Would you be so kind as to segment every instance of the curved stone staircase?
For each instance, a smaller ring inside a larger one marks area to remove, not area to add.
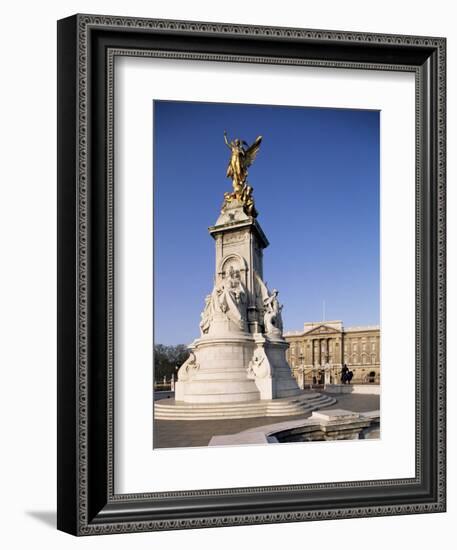
[[[244,403],[202,404],[179,402],[169,399],[158,400],[154,404],[154,420],[199,420],[232,419],[263,417],[279,417],[303,415],[336,403],[336,399],[327,395],[313,392],[305,392],[299,396],[270,400],[262,400]]]

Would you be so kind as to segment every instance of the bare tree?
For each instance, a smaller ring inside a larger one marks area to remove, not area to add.
[[[181,344],[170,346],[160,344],[154,345],[154,373],[156,381],[161,381],[165,375],[167,380],[171,379],[172,374],[175,374],[175,379],[176,377],[177,369],[186,361],[189,356],[189,351],[185,345]]]

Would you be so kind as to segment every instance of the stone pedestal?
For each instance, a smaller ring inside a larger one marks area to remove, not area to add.
[[[285,355],[289,345],[282,336],[282,324],[281,307],[277,299],[277,291],[270,292],[263,281],[263,250],[270,244],[256,219],[247,215],[243,207],[236,199],[224,205],[215,226],[208,229],[216,244],[215,284],[212,292],[206,298],[200,324],[201,336],[190,345],[191,355],[179,370],[175,390],[175,402],[202,404],[207,403],[243,403],[295,396],[302,393],[292,374]]]
[[[254,346],[251,338],[245,334],[240,336],[225,337],[205,336],[192,342],[190,360],[181,367],[175,393],[175,400],[191,403],[235,403],[255,401],[260,399],[260,393],[254,381],[248,377],[246,363],[252,356]]]
[[[261,399],[273,399],[293,396],[300,393],[300,389],[295,379],[292,375],[290,367],[287,362],[286,357],[286,352],[289,346],[281,337],[275,336],[266,336],[262,334],[255,334],[254,339],[256,346],[251,360],[248,366],[248,376],[255,380],[257,386],[261,394]]]

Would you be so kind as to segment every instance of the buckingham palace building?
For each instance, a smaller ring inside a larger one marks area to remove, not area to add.
[[[290,346],[287,355],[288,362],[300,387],[323,384],[326,372],[325,383],[339,384],[341,380],[341,370],[344,364],[353,372],[352,384],[380,384],[380,326],[362,326],[344,327],[342,321],[305,322],[303,330],[285,332],[284,337]]]

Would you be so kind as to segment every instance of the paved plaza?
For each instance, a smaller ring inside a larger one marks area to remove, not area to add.
[[[201,446],[207,446],[211,438],[216,435],[225,435],[234,434],[254,427],[283,422],[308,418],[310,413],[301,416],[283,417],[268,417],[237,419],[209,420],[154,420],[154,448],[196,447]],[[337,399],[337,403],[324,409],[343,409],[358,412],[366,412],[380,409],[380,395],[348,394],[337,395],[328,394]],[[168,394],[164,392],[162,396],[166,399]]]

